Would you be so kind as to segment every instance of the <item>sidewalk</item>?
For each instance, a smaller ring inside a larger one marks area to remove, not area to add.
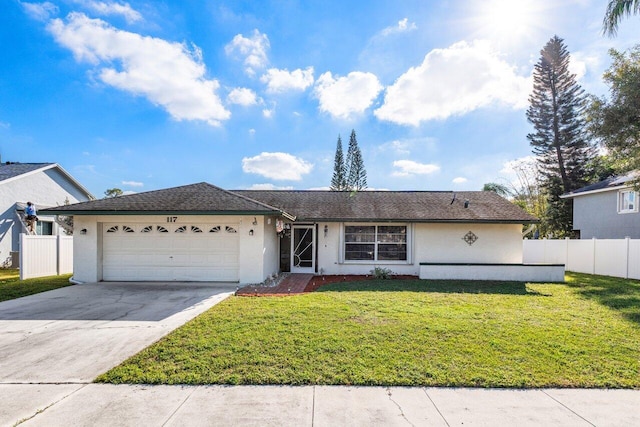
[[[247,426],[463,426],[640,426],[640,391],[625,390],[545,389],[523,390],[491,389],[309,386],[299,387],[276,386],[157,386],[85,384],[0,384],[0,426],[43,426]]]

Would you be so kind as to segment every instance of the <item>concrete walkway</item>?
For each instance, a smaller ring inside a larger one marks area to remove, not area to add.
[[[227,426],[509,426],[640,426],[640,391],[559,389],[526,390],[439,388],[361,387],[310,386],[300,387],[258,386],[148,386],[77,384],[54,385],[48,384],[0,384],[0,425],[43,426]]]

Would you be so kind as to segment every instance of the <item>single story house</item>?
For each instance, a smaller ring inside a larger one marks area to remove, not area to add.
[[[24,233],[29,234],[24,219],[24,213],[27,202],[32,202],[37,208],[38,219],[35,229],[35,235],[57,235],[63,232],[64,223],[57,223],[55,215],[47,215],[40,209],[89,200],[94,198],[92,194],[57,163],[28,163],[6,162],[0,164],[0,265],[18,268],[18,256],[20,243],[19,234]]]
[[[178,187],[80,203],[48,209],[49,214],[74,215],[76,233],[74,239],[74,280],[81,282],[112,281],[223,281],[243,284],[258,283],[281,272],[333,275],[348,274],[368,274],[376,267],[388,268],[397,274],[425,276],[424,269],[431,266],[470,264],[522,266],[522,225],[538,220],[493,192],[385,191],[340,192],[324,191],[259,191],[247,190],[227,191],[206,182]],[[511,278],[499,270],[494,278]]]
[[[573,200],[573,227],[579,234],[581,239],[621,239],[627,237],[635,239],[640,239],[640,218],[638,193],[630,183],[638,176],[635,172],[622,176],[612,177],[594,184],[578,189],[561,197]]]

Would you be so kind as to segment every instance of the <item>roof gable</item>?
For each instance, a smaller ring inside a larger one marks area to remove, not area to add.
[[[70,184],[74,186],[87,196],[90,200],[95,197],[86,188],[75,179],[65,170],[61,166],[56,163],[21,163],[8,162],[4,163],[0,163],[0,185],[37,173],[46,171],[52,169],[57,169],[60,173]]]
[[[189,185],[96,200],[48,209],[45,212],[64,214],[142,214],[165,213],[200,214],[281,213],[277,209],[255,200],[228,191],[207,183],[203,182]]]

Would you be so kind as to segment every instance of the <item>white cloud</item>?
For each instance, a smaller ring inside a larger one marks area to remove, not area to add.
[[[273,117],[273,115],[275,112],[275,108],[269,109],[266,108],[262,110],[263,116],[264,117],[268,119]]]
[[[316,82],[315,90],[315,94],[320,103],[319,107],[321,111],[326,112],[337,118],[348,119],[354,115],[363,113],[366,109],[370,107],[379,93],[383,88],[378,79],[373,73],[357,72],[350,72],[347,76],[334,78],[330,71],[321,75]]]
[[[414,175],[426,175],[438,172],[440,170],[440,166],[433,164],[424,164],[409,160],[399,160],[393,162],[393,166],[398,169],[392,173],[392,176],[403,177]]]
[[[243,158],[242,163],[244,173],[252,173],[264,176],[264,177],[276,180],[288,180],[297,181],[301,180],[303,175],[310,173],[314,165],[305,161],[290,154],[279,152],[264,152],[256,156],[248,158]]]
[[[124,190],[122,194],[123,195],[130,195],[135,194],[138,192],[131,190]]]
[[[258,99],[255,92],[250,89],[246,88],[234,88],[229,94],[227,98],[228,102],[232,104],[236,104],[244,106],[249,106],[258,104]]]
[[[144,185],[144,183],[135,181],[121,181],[122,185],[130,186],[131,187],[143,187]]]
[[[266,34],[262,34],[255,28],[251,37],[245,37],[241,34],[237,34],[230,43],[225,46],[225,51],[227,55],[238,54],[244,58],[245,72],[251,76],[255,75],[256,71],[265,67],[268,64],[267,53],[270,47],[270,43]]]
[[[452,183],[457,184],[462,184],[467,182],[468,180],[467,178],[463,177],[457,177],[452,180]]]
[[[275,186],[274,184],[268,183],[264,183],[260,184],[254,184],[250,187],[247,189],[252,190],[293,190],[293,186]]]
[[[20,2],[26,14],[30,16],[33,19],[40,21],[47,21],[52,15],[56,15],[59,10],[57,6],[47,1],[42,3],[34,3]]]
[[[9,129],[11,125],[9,124],[11,123],[0,121],[0,128],[7,129]]]
[[[122,15],[128,23],[140,21],[143,19],[141,14],[132,8],[127,2],[121,3],[109,2],[93,0],[76,0],[76,2],[85,8],[97,14],[105,16],[114,15]]]
[[[256,130],[252,128],[248,130],[248,132],[251,136],[255,135],[256,131]]]
[[[397,25],[388,27],[382,30],[381,35],[383,36],[387,36],[392,34],[401,33],[412,31],[417,29],[417,25],[412,22],[408,22],[408,18],[405,18],[399,21],[398,21]]]
[[[260,80],[267,85],[267,92],[274,93],[279,93],[291,90],[303,91],[314,83],[314,67],[308,67],[304,70],[298,69],[290,72],[286,69],[281,69],[271,68],[262,76]]]
[[[195,45],[190,49],[182,44],[120,30],[99,19],[92,19],[81,13],[70,13],[65,23],[62,19],[53,19],[47,27],[58,43],[70,49],[78,61],[87,61],[99,68],[98,77],[102,82],[122,90],[145,97],[153,103],[162,106],[175,120],[201,120],[213,125],[219,125],[221,121],[229,119],[230,115],[215,92],[219,87],[218,81],[205,79],[206,68],[202,61],[201,52]],[[104,63],[103,69],[98,67]]]
[[[525,108],[532,87],[531,78],[517,75],[513,67],[506,62],[484,41],[476,41],[469,43],[463,41],[444,49],[435,49],[428,53],[420,66],[411,68],[397,79],[395,83],[387,88],[383,105],[373,112],[379,119],[401,124],[418,126],[422,121],[437,119],[445,119],[453,115],[464,114],[495,102],[503,103],[514,108]]]

